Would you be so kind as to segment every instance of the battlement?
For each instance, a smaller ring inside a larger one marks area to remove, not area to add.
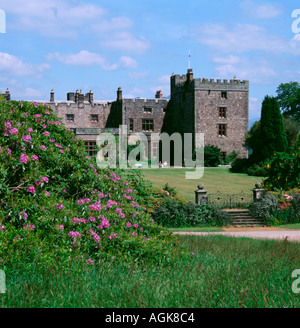
[[[235,77],[232,79],[226,79],[220,80],[222,79],[193,78],[192,69],[189,69],[186,75],[177,75],[172,74],[171,79],[171,88],[179,88],[186,87],[188,83],[192,88],[199,89],[243,89],[248,90],[249,86],[249,80],[240,80]]]

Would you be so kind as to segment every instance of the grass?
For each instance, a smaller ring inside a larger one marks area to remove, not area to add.
[[[226,231],[226,228],[225,231],[222,227],[202,226],[198,226],[193,227],[185,227],[173,228],[169,228],[170,231],[175,232],[217,232]],[[300,230],[300,223],[296,223],[294,224],[290,224],[280,225],[274,226],[275,229],[279,229],[296,230]],[[268,227],[268,230],[270,230],[270,227]]]
[[[223,229],[219,227],[204,226],[201,226],[197,227],[189,227],[169,228],[170,231],[175,232],[218,232],[223,231]]]
[[[300,230],[300,223],[297,223],[293,224],[287,224],[275,226],[282,229]]]
[[[92,266],[87,266],[84,270],[66,273],[58,272],[54,269],[43,271],[34,266],[29,269],[16,267],[7,273],[7,294],[0,294],[0,307],[5,308],[117,308],[270,308],[300,308],[299,294],[293,294],[291,287],[294,280],[291,275],[294,270],[300,267],[300,260],[299,255],[300,247],[299,243],[290,243],[286,241],[266,241],[243,238],[232,238],[223,236],[189,237],[184,236],[180,239],[193,254],[181,258],[176,262],[168,265],[122,264],[105,262]]]
[[[167,182],[171,187],[175,187],[178,194],[188,200],[193,201],[195,200],[195,196],[194,192],[197,188],[197,185],[201,183],[204,184],[204,189],[211,193],[219,191],[223,193],[233,194],[243,192],[247,192],[251,193],[257,182],[261,182],[263,178],[259,177],[248,176],[247,174],[235,173],[231,173],[228,168],[216,167],[218,168],[205,168],[203,177],[199,180],[189,179],[189,180],[185,178],[185,172],[190,170],[183,168],[174,168],[152,169],[141,170],[144,177],[152,182],[155,187],[162,188]]]

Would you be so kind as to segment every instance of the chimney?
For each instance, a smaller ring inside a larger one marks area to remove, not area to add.
[[[79,92],[80,91],[76,90],[75,97],[75,102],[77,103],[79,99]]]
[[[91,91],[90,89],[89,98],[89,102],[92,103],[94,102],[93,93],[92,89]]]
[[[52,88],[50,95],[50,102],[54,102],[54,91]]]
[[[82,90],[80,90],[80,92],[78,96],[78,103],[83,103],[84,101],[84,96],[82,92]]]
[[[117,101],[122,101],[122,90],[120,86],[117,91]]]
[[[155,98],[158,99],[162,98],[163,97],[162,90],[160,90],[156,91],[156,93]]]
[[[10,93],[8,88],[7,87],[4,97],[6,100],[10,100]]]

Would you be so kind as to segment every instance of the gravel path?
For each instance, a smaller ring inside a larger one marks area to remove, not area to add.
[[[300,242],[300,230],[286,230],[266,231],[256,230],[254,231],[235,231],[213,232],[174,232],[174,234],[185,235],[195,235],[199,236],[214,235],[221,235],[235,237],[246,237],[250,238],[269,239],[275,239],[291,241],[296,242]]]

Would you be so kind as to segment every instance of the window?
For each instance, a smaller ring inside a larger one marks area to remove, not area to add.
[[[94,141],[86,141],[85,143],[86,149],[89,155],[96,155],[97,153],[96,146],[96,142]]]
[[[226,152],[221,152],[221,158],[222,162],[224,162],[226,158],[227,154],[226,156]]]
[[[94,114],[92,114],[91,117],[91,122],[98,122],[98,115]]]
[[[227,92],[223,91],[222,93],[221,91],[221,99],[227,99]]]
[[[133,132],[134,126],[134,120],[133,119],[129,119],[129,132]]]
[[[152,108],[148,107],[144,107],[144,113],[152,113]]]
[[[227,133],[226,128],[226,124],[219,124],[218,127],[218,136],[226,136],[226,131]]]
[[[153,130],[153,120],[151,119],[143,119],[142,122],[142,131],[147,132],[152,132]]]
[[[67,122],[70,123],[74,122],[74,114],[67,114],[66,117]]]
[[[219,110],[219,118],[226,118],[226,107],[220,107]]]

